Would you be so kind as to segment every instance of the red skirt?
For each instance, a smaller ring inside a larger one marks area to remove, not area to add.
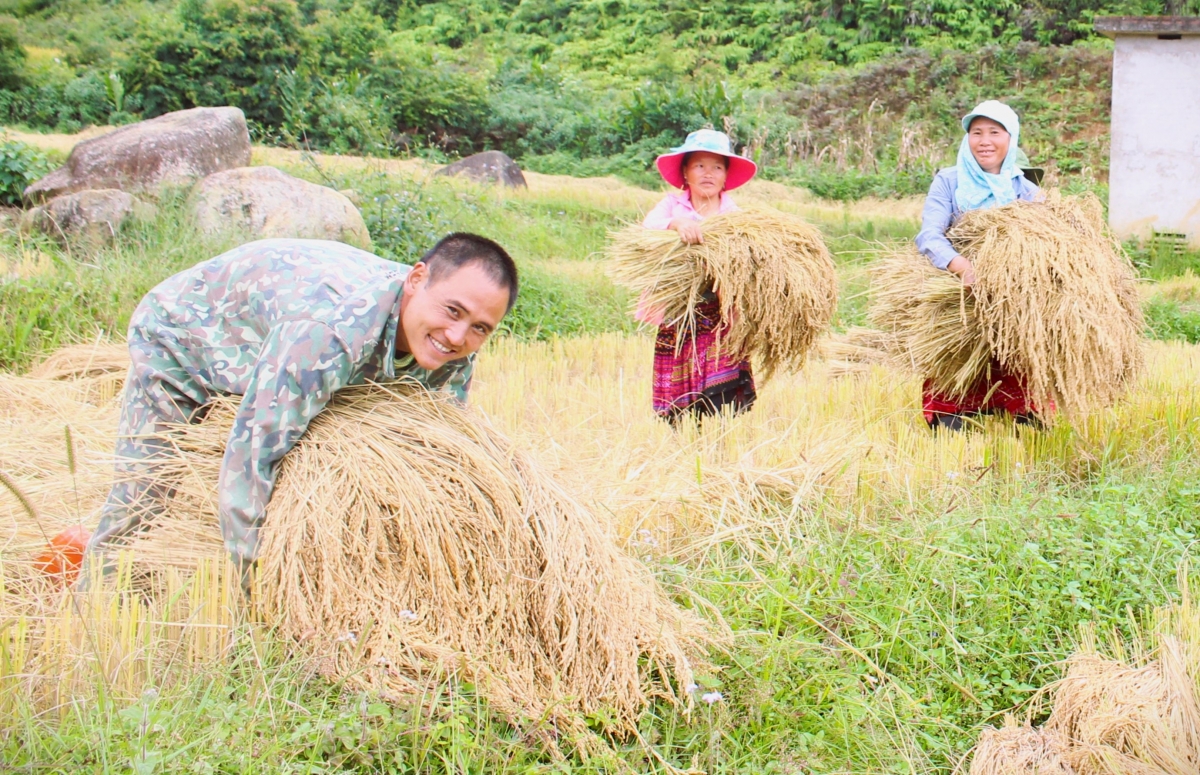
[[[932,424],[939,415],[954,416],[988,414],[998,412],[1005,412],[1015,417],[1041,414],[1040,410],[1030,400],[1021,379],[992,364],[992,379],[984,380],[964,397],[954,398],[934,390],[931,380],[926,380],[923,387],[923,411],[926,422]]]
[[[694,334],[680,332],[676,326],[664,325],[659,327],[655,345],[653,376],[653,408],[658,415],[673,421],[686,411],[700,416],[715,414],[728,405],[735,414],[748,409],[757,399],[749,361],[731,356],[720,347],[721,322],[719,302],[715,299],[699,304],[696,310],[696,330]],[[680,347],[680,335],[685,338]]]

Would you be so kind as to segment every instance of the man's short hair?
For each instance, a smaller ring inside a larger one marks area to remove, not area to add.
[[[469,264],[480,266],[491,280],[508,291],[507,314],[516,302],[519,284],[517,267],[508,253],[495,241],[472,233],[454,232],[443,238],[419,259],[428,266],[430,282],[435,282]]]

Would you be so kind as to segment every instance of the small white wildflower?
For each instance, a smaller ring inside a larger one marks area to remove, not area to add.
[[[958,472],[954,471],[946,472],[946,477],[952,481],[958,477]]]
[[[1022,468],[1022,463],[1018,462],[1014,464],[1017,469]]]
[[[686,688],[686,692],[689,694],[693,694],[698,691],[700,687],[695,683],[690,683]]]
[[[711,705],[724,699],[722,694],[718,691],[712,691],[702,695],[701,699],[707,704]]]
[[[415,621],[418,619],[418,615],[414,612],[408,609],[403,609],[405,610],[400,611],[398,615],[401,620],[409,622]]]
[[[391,663],[386,656],[381,656],[376,660],[376,664],[382,667],[389,667]]]
[[[344,642],[357,643],[357,635],[353,631],[349,631],[344,634],[340,636],[336,639],[336,642]]]

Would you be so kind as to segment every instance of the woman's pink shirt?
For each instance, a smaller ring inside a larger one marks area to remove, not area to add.
[[[669,194],[660,201],[646,216],[643,222],[643,226],[650,229],[667,230],[671,221],[677,218],[687,218],[698,222],[704,218],[693,207],[688,192],[684,191]],[[735,211],[739,208],[727,193],[721,192],[718,214],[723,214]]]
[[[685,218],[695,221],[700,221],[704,218],[693,208],[688,192],[670,193],[654,207],[646,216],[643,222],[645,228],[660,230],[670,229],[670,223],[677,218]],[[635,319],[651,325],[662,325],[664,318],[664,310],[645,304],[644,298],[639,300],[635,314]],[[718,215],[738,210],[737,206],[729,195],[721,192]]]

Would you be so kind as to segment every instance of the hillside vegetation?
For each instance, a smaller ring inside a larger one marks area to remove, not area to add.
[[[88,124],[121,123],[198,105],[237,104],[249,116],[258,142],[378,155],[418,153],[438,159],[498,147],[537,171],[584,175],[615,174],[647,184],[653,156],[702,124],[727,129],[770,177],[801,183],[824,195],[845,198],[921,191],[935,166],[952,159],[956,118],[982,97],[1006,98],[1025,116],[1025,144],[1033,159],[1090,187],[1106,178],[1111,48],[1090,31],[1096,14],[1200,11],[1198,0],[983,0],[905,0],[891,4],[826,0],[694,3],[639,0],[448,0],[428,3],[376,0],[2,0],[0,23],[0,122],[73,132]]]

